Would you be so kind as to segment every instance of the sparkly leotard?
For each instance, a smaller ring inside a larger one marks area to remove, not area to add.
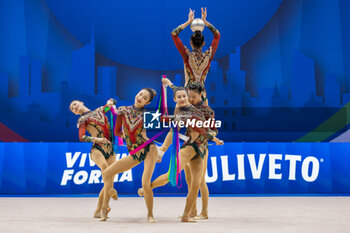
[[[191,52],[186,46],[184,46],[181,40],[178,35],[183,29],[179,27],[173,30],[171,34],[174,42],[183,59],[184,63],[185,81],[186,79],[185,87],[192,83],[196,84],[200,84],[204,89],[204,84],[207,74],[209,70],[211,61],[212,61],[217,50],[220,38],[220,34],[218,30],[211,26],[212,27],[208,27],[212,32],[214,34],[214,38],[211,45],[209,49],[204,52],[195,50]]]
[[[133,106],[123,106],[118,108],[118,116],[116,121],[115,134],[120,137],[124,136],[127,146],[129,152],[130,152],[138,147],[148,140],[145,130],[143,126],[143,122],[145,109],[143,108],[139,109]],[[150,143],[142,149],[136,153],[131,155],[135,160],[142,161],[146,158],[146,156],[150,149],[150,146],[155,144],[154,143]]]
[[[195,159],[199,157],[204,158],[207,148],[207,139],[212,140],[214,136],[209,133],[209,129],[204,128],[200,128],[195,125],[193,126],[188,126],[185,134],[189,139],[185,141],[181,148],[188,147],[186,146],[191,146],[195,150],[196,154],[191,160]],[[180,108],[176,115],[176,119],[178,120],[185,121],[192,120],[205,122],[205,117],[203,113],[192,105],[188,105],[190,106]],[[200,134],[196,138],[192,138],[192,132],[194,131]]]
[[[86,131],[93,135],[93,129],[97,130],[97,135],[94,137],[101,138],[105,138],[112,142],[112,133],[108,118],[104,115],[105,111],[105,107],[103,106],[91,111],[82,114],[78,121],[77,126],[79,129],[79,137],[80,141],[85,142],[93,142],[93,137],[87,136]],[[114,155],[113,146],[111,143],[106,143],[94,142],[91,149],[91,154],[95,150],[99,150],[103,154],[106,159]]]
[[[215,114],[214,112],[208,105],[204,104],[204,101],[201,101],[198,105],[194,105],[195,109],[196,108],[203,113],[205,120],[209,120],[210,119],[215,120]],[[213,137],[217,135],[218,134],[218,130],[214,126],[207,129],[209,130],[209,134],[213,136]],[[201,141],[206,146],[206,150],[208,150],[208,138],[204,137],[201,135],[200,134],[200,139],[197,140]]]

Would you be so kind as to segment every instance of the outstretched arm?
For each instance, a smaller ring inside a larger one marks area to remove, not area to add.
[[[202,12],[202,19],[205,24],[209,30],[213,33],[214,37],[214,38],[211,45],[212,49],[212,51],[211,60],[212,60],[215,54],[218,47],[219,42],[220,38],[220,32],[210,23],[206,20],[207,15],[207,11],[205,7],[204,11],[203,8],[201,8]]]
[[[209,129],[200,128],[196,126],[195,126],[193,127],[192,128],[192,129],[206,138],[215,142],[217,146],[218,145],[223,145],[224,143],[223,141],[219,139],[214,135],[212,135],[209,131]],[[200,120],[195,117],[191,118],[193,119]]]
[[[192,11],[191,8],[188,17],[188,21],[182,24],[176,28],[171,32],[171,35],[175,45],[182,56],[185,61],[188,57],[186,51],[186,49],[178,35],[184,29],[190,24],[191,24],[194,18],[194,11]]]

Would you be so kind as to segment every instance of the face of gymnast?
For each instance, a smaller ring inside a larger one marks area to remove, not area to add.
[[[188,90],[188,94],[189,102],[193,105],[199,105],[201,103],[202,99],[202,94],[198,93],[198,91],[194,90]]]
[[[190,105],[188,98],[188,94],[187,94],[186,90],[182,89],[181,90],[177,90],[174,94],[174,100],[178,105],[178,107],[185,107]]]
[[[70,106],[70,110],[76,115],[80,115],[86,111],[89,110],[83,105],[85,104],[81,101],[75,100],[71,102]]]
[[[151,92],[152,91],[147,89],[143,89],[135,96],[135,100],[134,105],[136,108],[142,108],[146,105],[147,105],[151,102],[153,98]]]

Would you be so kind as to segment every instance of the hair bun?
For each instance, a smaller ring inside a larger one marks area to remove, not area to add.
[[[154,96],[158,95],[157,94],[156,90],[151,88],[151,90]]]
[[[204,40],[204,36],[201,31],[198,30],[196,31],[192,34],[191,39],[194,45],[194,46],[199,47],[201,47],[203,44]]]
[[[143,88],[148,91],[150,95],[150,101],[152,101],[154,97],[155,95],[156,97],[157,92],[152,88]]]

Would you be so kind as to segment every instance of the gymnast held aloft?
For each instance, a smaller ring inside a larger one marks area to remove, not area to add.
[[[191,42],[192,51],[185,47],[179,37],[179,33],[192,23],[194,19],[194,11],[190,10],[188,17],[188,21],[174,29],[171,33],[171,35],[176,47],[180,53],[183,59],[184,64],[185,82],[185,87],[192,83],[199,84],[205,87],[204,84],[212,61],[217,50],[220,38],[220,32],[211,24],[206,20],[207,14],[207,10],[202,8],[202,18],[201,18],[204,23],[213,34],[214,38],[209,49],[204,52],[203,53],[202,49],[205,44],[204,36],[201,31],[195,31],[191,36],[190,44]],[[204,87],[203,94],[203,98],[208,105],[207,99],[207,95]]]

